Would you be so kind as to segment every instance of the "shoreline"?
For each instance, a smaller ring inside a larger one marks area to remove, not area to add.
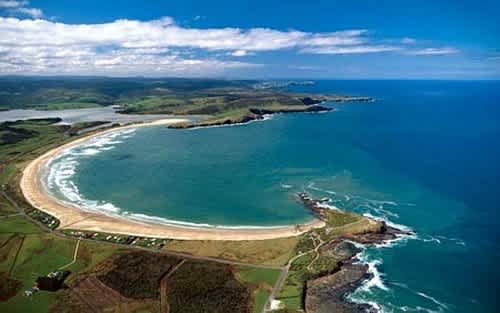
[[[232,226],[222,226],[207,227],[187,226],[175,224],[166,224],[134,220],[123,216],[87,211],[75,205],[69,204],[48,194],[41,181],[41,173],[46,164],[52,159],[65,150],[80,144],[92,138],[105,134],[126,129],[164,125],[169,126],[185,122],[189,120],[172,118],[149,122],[130,124],[97,132],[77,139],[50,150],[32,161],[24,168],[20,183],[21,191],[28,203],[37,209],[53,216],[58,219],[60,223],[57,229],[69,229],[110,233],[125,235],[186,240],[261,240],[297,236],[312,229],[324,227],[325,223],[317,218],[303,224],[271,227],[261,227],[236,228]]]

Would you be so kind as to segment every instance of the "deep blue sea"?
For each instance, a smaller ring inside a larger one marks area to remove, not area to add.
[[[335,206],[387,220],[414,230],[417,236],[378,247],[367,247],[359,257],[360,261],[368,263],[374,277],[349,297],[352,301],[369,302],[386,312],[499,312],[500,250],[500,206],[497,199],[500,193],[500,82],[473,81],[317,81],[315,85],[293,87],[295,91],[350,94],[375,97],[376,101],[356,103],[329,103],[336,111],[322,114],[294,114],[276,115],[268,120],[238,126],[185,130],[170,130],[163,127],[143,128],[98,138],[68,152],[59,159],[53,161],[47,184],[54,194],[92,209],[125,214],[137,218],[157,218],[189,223],[238,226],[244,225],[263,226],[290,224],[307,220],[311,216],[293,200],[293,192],[305,190],[319,197],[331,197]]]

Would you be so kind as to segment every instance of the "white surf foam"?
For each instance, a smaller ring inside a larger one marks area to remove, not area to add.
[[[390,313],[402,311],[403,312],[409,312],[414,313],[412,312],[419,313],[441,313],[444,311],[442,310],[435,310],[427,308],[420,306],[416,306],[414,307],[405,305],[403,306],[398,306],[391,303],[386,303],[385,302],[384,307],[381,311],[378,312],[385,313]]]
[[[384,222],[390,227],[398,229],[402,231],[412,232],[413,230],[409,227],[405,225],[395,223],[383,217],[377,216],[375,216],[369,213],[363,213],[363,216],[371,218],[375,220],[382,221]]]
[[[358,289],[349,295],[347,299],[355,303],[368,304],[378,312],[386,312],[384,305],[368,300],[375,289],[381,290],[383,292],[391,292],[391,290],[384,282],[384,274],[380,272],[379,268],[382,264],[382,260],[374,257],[370,255],[368,247],[364,245],[352,243],[363,250],[355,256],[355,257],[359,263],[365,264],[369,267],[367,271],[372,277],[364,281]],[[415,239],[417,235],[413,234],[407,234],[397,235],[397,238],[385,241],[382,243],[373,245],[376,249],[385,248],[390,248],[402,243],[404,243],[409,239]],[[407,226],[394,223],[385,218],[374,216],[369,213],[362,214],[373,219],[384,221],[388,226],[409,232],[413,231]],[[387,312],[393,312],[391,310]]]
[[[440,244],[446,243],[450,243],[466,247],[466,243],[461,239],[457,238],[451,238],[439,235],[434,235],[436,236],[421,234],[415,239],[422,241],[422,242]]]
[[[429,300],[440,307],[444,309],[447,309],[448,307],[447,305],[439,301],[435,298],[422,292],[416,292],[418,295]]]
[[[355,303],[368,304],[378,312],[392,312],[396,311],[411,312],[417,312],[440,313],[447,311],[447,305],[434,297],[422,292],[417,292],[410,290],[413,294],[424,298],[431,302],[428,307],[420,306],[395,306],[388,302],[378,303],[370,300],[373,299],[375,290],[379,292],[389,293],[393,292],[389,285],[385,282],[384,275],[379,269],[382,264],[382,260],[371,255],[371,249],[366,246],[352,242],[358,248],[363,249],[355,257],[359,263],[366,264],[371,277],[363,282],[359,288],[354,292],[346,297],[347,299]],[[457,238],[448,238],[440,236],[420,236],[413,232],[412,228],[392,221],[391,218],[399,218],[398,214],[392,211],[392,207],[404,205],[405,206],[416,206],[412,203],[399,203],[395,201],[369,199],[353,195],[348,195],[348,197],[344,197],[350,206],[355,206],[359,211],[364,211],[363,215],[376,220],[383,221],[389,226],[411,234],[405,234],[397,235],[397,238],[373,245],[376,248],[391,248],[397,245],[403,244],[411,239],[416,239],[428,242],[440,243],[444,240],[448,240],[461,245],[466,245],[463,241]],[[313,182],[306,187],[312,190],[337,195],[337,198],[343,195],[332,190],[324,189],[317,187]],[[406,285],[400,284],[402,288],[409,289]]]
[[[399,214],[393,211],[391,207],[404,206],[416,206],[412,203],[401,203],[391,200],[381,200],[365,198],[360,196],[347,194],[336,191],[318,187],[315,182],[311,182],[305,187],[308,189],[336,196],[333,201],[341,206],[351,207],[356,211],[363,211],[361,212],[369,211],[374,215],[382,217],[386,220],[399,218]]]
[[[400,235],[397,235],[397,237],[393,239],[384,241],[385,242],[378,244],[373,245],[378,248],[391,248],[405,243],[407,240],[416,238],[416,235],[412,234],[404,234]]]
[[[380,289],[386,291],[388,290],[383,281],[383,274],[378,270],[377,266],[380,266],[383,262],[379,259],[372,259],[368,257],[366,253],[363,253],[358,256],[359,262],[368,265],[368,269],[367,271],[372,277],[366,281],[360,286],[360,290],[368,292],[371,292],[371,289],[375,287]]]
[[[324,189],[317,187],[316,187],[314,182],[312,182],[308,184],[307,187],[309,189],[321,192],[333,195],[337,195],[337,192],[330,190]]]
[[[461,239],[452,237],[449,237],[438,235],[435,237],[442,239],[442,240],[446,240],[454,243],[458,245],[465,246],[466,246],[466,242]]]
[[[444,312],[448,310],[448,306],[445,302],[440,301],[435,297],[425,293],[421,291],[417,291],[412,289],[405,284],[396,282],[390,282],[390,284],[398,287],[405,290],[410,293],[418,296],[428,300],[430,305],[435,307],[431,308],[425,308],[421,306],[412,307],[410,306],[406,306],[398,307],[391,304],[395,309],[399,309],[406,312]]]
[[[333,205],[326,203],[322,202],[324,203],[320,203],[316,204],[317,207],[324,208],[329,210],[338,211],[342,211],[339,208]]]
[[[123,139],[132,137],[136,129],[127,129],[108,133],[94,137],[78,145],[65,149],[58,155],[47,162],[48,173],[45,178],[46,188],[49,193],[56,196],[60,193],[61,200],[69,204],[76,205],[85,210],[106,213],[112,213],[116,214],[120,212],[120,209],[112,204],[100,201],[85,199],[72,179],[76,173],[80,158],[94,156],[104,151],[112,150],[118,144],[122,143]],[[56,193],[54,195],[54,188]]]
[[[369,208],[371,209],[376,213],[386,217],[400,218],[398,214],[386,209],[381,205],[377,205],[379,206]]]
[[[424,242],[428,242],[432,243],[441,244],[441,240],[436,237],[434,237],[430,235],[419,235],[416,239]]]
[[[122,212],[121,217],[123,217],[138,221],[145,222],[150,222],[158,224],[171,225],[175,225],[184,227],[201,228],[210,228],[233,229],[275,229],[285,227],[287,225],[268,226],[252,225],[240,225],[236,226],[226,225],[222,225],[203,223],[199,223],[189,222],[153,216],[145,215],[147,214],[133,213],[128,212],[124,211],[126,212]]]

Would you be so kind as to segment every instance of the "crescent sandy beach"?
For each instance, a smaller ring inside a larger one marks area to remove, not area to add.
[[[60,223],[59,229],[71,229],[87,231],[93,231],[140,236],[189,240],[261,240],[296,236],[315,228],[324,227],[324,222],[316,218],[306,223],[286,226],[254,228],[226,228],[222,226],[212,227],[204,227],[184,226],[146,222],[133,220],[117,215],[111,215],[98,212],[87,211],[79,207],[61,201],[48,193],[42,183],[42,171],[49,161],[65,150],[80,144],[94,137],[108,133],[131,128],[171,125],[188,121],[184,119],[173,118],[144,123],[131,124],[101,131],[75,140],[51,150],[29,163],[24,170],[20,185],[22,192],[29,203],[34,207],[59,219]]]

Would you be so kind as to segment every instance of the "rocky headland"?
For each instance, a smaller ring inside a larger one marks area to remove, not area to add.
[[[296,95],[295,100],[301,105],[284,105],[256,107],[250,107],[242,111],[241,110],[225,116],[221,117],[214,116],[214,117],[196,122],[181,123],[169,126],[169,128],[178,129],[182,129],[199,127],[220,126],[224,125],[241,124],[247,123],[252,121],[264,119],[266,115],[270,115],[280,113],[314,113],[331,111],[334,109],[320,104],[328,101],[335,102],[360,102],[373,101],[373,98],[369,97],[363,97],[319,95],[303,96]]]
[[[306,107],[299,106],[295,107],[277,108],[250,108],[245,114],[238,114],[234,116],[230,116],[223,118],[207,120],[208,121],[201,121],[197,123],[183,123],[171,125],[168,128],[178,129],[182,129],[199,127],[220,126],[225,125],[242,124],[257,120],[261,120],[265,118],[266,115],[281,113],[299,113],[301,112],[306,113],[325,112],[333,110],[332,108],[316,105],[311,105]]]
[[[356,244],[369,245],[383,244],[405,236],[413,235],[413,232],[390,227],[383,221],[362,217],[374,226],[363,229],[358,229],[344,232],[322,246],[319,252],[324,256],[335,259],[337,263],[335,270],[313,278],[305,282],[304,301],[303,300],[305,311],[309,313],[322,313],[333,312],[346,313],[377,312],[376,308],[369,305],[350,302],[347,297],[366,281],[372,278],[372,274],[368,270],[368,265],[358,262],[357,256],[362,250]],[[330,199],[314,199],[306,193],[300,193],[296,195],[304,206],[309,209],[320,219],[328,221],[328,216],[332,210],[339,210],[324,204]],[[326,226],[326,232],[328,232],[329,226]]]

